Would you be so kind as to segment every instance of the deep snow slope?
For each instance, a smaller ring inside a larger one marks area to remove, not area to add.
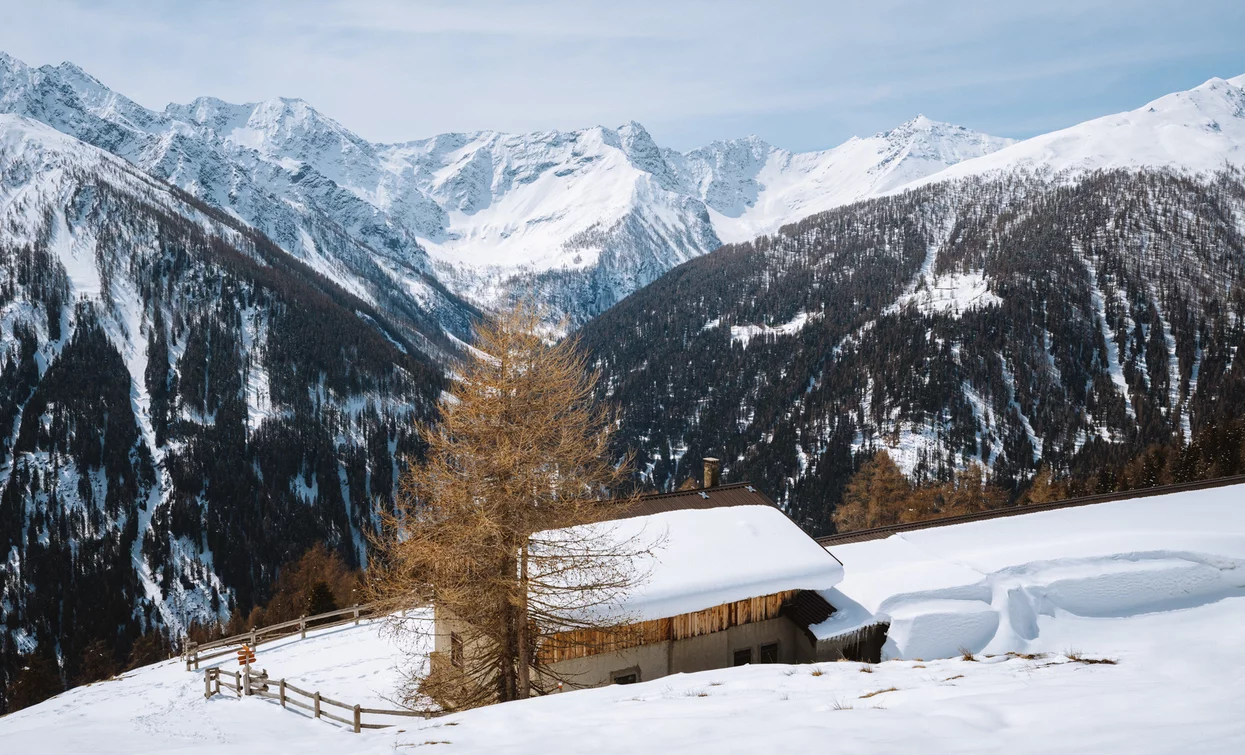
[[[572,692],[356,735],[257,699],[202,698],[202,678],[171,661],[71,692],[0,720],[0,738],[16,751],[129,753],[298,752],[321,747],[344,753],[385,753],[435,744],[437,752],[577,753],[834,751],[850,753],[973,752],[1045,753],[1054,752],[1236,753],[1244,749],[1245,649],[1240,628],[1245,620],[1245,512],[1238,489],[1225,488],[906,533],[903,537],[834,548],[849,575],[838,590],[844,615],[892,607],[890,617],[905,643],[942,643],[925,655],[868,666],[852,663],[757,666],[677,675],[640,684]],[[418,647],[397,648],[371,624],[261,647],[259,666],[339,699],[375,704],[398,679],[390,665],[401,656],[419,659]],[[978,651],[985,645],[973,616],[992,609],[1009,614],[1015,631],[1018,600],[1007,591],[1023,592],[1034,604],[1031,633],[1001,631],[973,661],[959,658],[959,646]],[[899,604],[928,621],[900,622]],[[985,580],[995,599],[969,592]]]
[[[1048,646],[1041,631],[1063,618],[1123,619],[1145,613],[1180,610],[1245,596],[1245,485],[1164,495],[901,533],[882,540],[838,546],[829,549],[844,563],[845,577],[829,600],[851,608],[818,629],[825,635],[852,624],[880,621],[891,622],[884,658],[947,657],[964,648],[977,652],[1027,651]]]

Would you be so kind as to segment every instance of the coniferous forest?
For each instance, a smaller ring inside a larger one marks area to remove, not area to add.
[[[247,613],[272,598],[281,566],[323,543],[350,569],[366,564],[365,533],[388,500],[405,457],[418,451],[413,424],[431,418],[443,384],[439,345],[448,343],[438,328],[343,291],[245,226],[175,191],[135,188],[126,175],[105,172],[67,176],[61,203],[44,204],[28,244],[0,247],[0,298],[4,351],[0,353],[0,428],[5,461],[0,473],[0,593],[4,626],[0,641],[0,702],[37,698],[35,691],[94,680],[138,657],[161,656],[185,631]],[[98,273],[99,292],[75,298],[70,273],[49,249],[70,239],[88,248],[87,269]]]
[[[816,535],[834,531],[833,512],[854,472],[878,450],[886,450],[915,484],[950,482],[958,469],[977,463],[1011,503],[1020,499],[1041,466],[1073,492],[1095,492],[1240,468],[1240,443],[1230,446],[1245,399],[1245,365],[1235,356],[1245,343],[1245,245],[1238,220],[1245,211],[1245,176],[1235,171],[1204,179],[1153,171],[1096,173],[1074,182],[1049,183],[1019,174],[930,186],[816,215],[751,243],[729,246],[678,267],[583,327],[580,335],[604,375],[602,395],[624,408],[624,436],[638,451],[640,473],[655,487],[676,485],[695,473],[701,456],[721,456],[727,478],[753,481],[781,501],[805,528]],[[1226,462],[1207,463],[1202,453],[1190,455],[1184,471],[1142,473],[1144,456],[1174,460],[1191,442],[1198,448],[1220,443]]]

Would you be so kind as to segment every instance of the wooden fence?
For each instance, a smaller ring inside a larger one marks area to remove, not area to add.
[[[313,718],[323,718],[350,727],[356,734],[365,729],[383,729],[397,724],[364,721],[364,716],[383,716],[427,719],[443,715],[443,711],[423,710],[404,710],[369,708],[336,700],[323,695],[318,691],[308,691],[296,686],[285,679],[271,680],[265,669],[255,673],[248,666],[236,672],[216,667],[206,668],[204,674],[205,698],[226,692],[231,692],[239,697],[254,696],[276,701],[284,708],[294,707],[310,712]],[[326,708],[341,709],[342,714],[332,712]]]
[[[361,619],[373,617],[378,611],[378,604],[368,603],[311,616],[303,616],[297,619],[250,630],[249,632],[204,643],[187,642],[182,653],[187,671],[199,669],[200,662],[233,655],[238,647],[245,645],[253,649],[260,644],[277,640],[297,634],[304,639],[308,629],[324,629],[352,623],[357,625]]]

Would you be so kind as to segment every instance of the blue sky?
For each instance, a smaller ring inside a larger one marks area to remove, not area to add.
[[[639,120],[662,144],[682,149],[752,133],[782,147],[801,150],[822,148],[891,127],[919,113],[998,135],[1024,137],[1137,106],[1165,93],[1245,73],[1245,0],[1144,0],[1136,2],[971,0],[838,2],[703,0],[525,1],[268,0],[203,2],[139,0],[0,0],[0,48],[33,65],[72,60],[113,88],[152,108],[206,94],[237,102],[280,96],[300,97],[372,141],[401,141],[448,131],[566,129]]]

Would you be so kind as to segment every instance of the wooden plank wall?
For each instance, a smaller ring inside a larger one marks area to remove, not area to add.
[[[663,618],[603,629],[581,629],[555,633],[543,639],[537,652],[541,663],[546,664],[672,640],[679,640],[723,631],[731,627],[768,620],[779,616],[784,603],[797,593],[793,590],[723,604],[699,611]]]

